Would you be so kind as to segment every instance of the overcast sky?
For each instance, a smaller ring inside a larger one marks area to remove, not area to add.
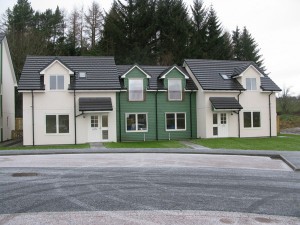
[[[225,30],[230,31],[234,30],[236,26],[241,27],[246,26],[259,45],[260,52],[263,56],[266,67],[270,77],[282,88],[291,87],[292,94],[296,95],[300,95],[300,24],[300,0],[229,0],[204,0],[204,4],[208,7],[212,4]],[[43,11],[47,8],[55,9],[57,5],[68,12],[72,10],[74,7],[81,8],[82,4],[86,8],[90,5],[93,0],[29,0],[34,10],[38,10]],[[0,0],[1,10],[0,8],[0,15],[9,7],[11,8],[16,4],[17,0]],[[110,9],[113,0],[101,1],[97,0],[106,12]],[[188,6],[192,5],[193,0],[184,0]]]

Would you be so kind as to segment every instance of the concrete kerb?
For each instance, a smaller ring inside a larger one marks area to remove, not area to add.
[[[260,150],[235,150],[213,149],[202,149],[180,148],[179,149],[173,148],[165,148],[159,149],[155,148],[135,149],[131,148],[131,149],[126,148],[108,149],[104,148],[94,149],[87,148],[89,149],[62,149],[30,150],[0,150],[0,156],[19,155],[39,155],[43,154],[47,155],[56,154],[103,154],[126,153],[153,153],[160,154],[158,153],[181,154],[201,154],[224,155],[233,155],[256,156],[262,156],[279,159],[283,161],[291,168],[295,171],[300,171],[300,164],[296,165],[289,160],[289,157],[293,157],[293,155],[300,155],[300,152],[280,151]]]

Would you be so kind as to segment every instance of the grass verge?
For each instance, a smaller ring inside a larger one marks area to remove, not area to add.
[[[90,145],[88,144],[78,144],[76,145],[54,145],[36,146],[20,146],[4,147],[0,147],[0,150],[40,150],[57,149],[77,149],[90,148]]]
[[[104,146],[108,148],[185,148],[187,147],[178,141],[146,141],[144,142],[120,142],[116,143],[112,142],[108,143],[104,143]]]
[[[230,149],[253,150],[283,150],[296,151],[300,151],[300,135],[281,135],[277,137],[267,138],[228,138],[200,139],[196,139],[192,140],[193,143],[201,145],[206,147],[213,148]]]

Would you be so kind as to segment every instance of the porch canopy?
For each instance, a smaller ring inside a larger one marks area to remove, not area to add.
[[[79,111],[111,111],[113,110],[112,105],[111,98],[107,97],[96,97],[92,98],[79,98]]]
[[[211,103],[214,110],[221,110],[232,111],[239,110],[243,109],[243,108],[236,99],[237,98],[231,97],[210,97],[209,99]]]

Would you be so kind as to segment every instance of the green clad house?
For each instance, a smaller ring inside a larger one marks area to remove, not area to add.
[[[117,96],[117,103],[118,107],[117,114],[117,136],[118,141],[149,140],[173,139],[196,138],[197,133],[196,100],[196,94],[197,88],[196,86],[184,68],[175,65],[170,67],[164,66],[150,66],[128,65],[117,66],[119,74],[122,89]]]

